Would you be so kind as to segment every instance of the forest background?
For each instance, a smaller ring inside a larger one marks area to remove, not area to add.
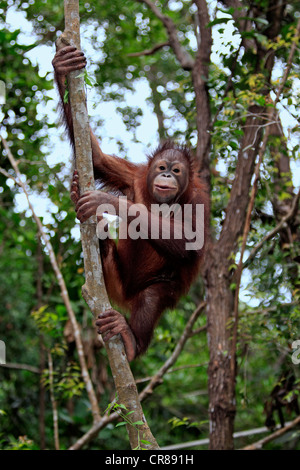
[[[87,100],[91,124],[105,152],[113,153],[136,162],[145,161],[145,154],[167,137],[192,146],[203,176],[209,184],[211,201],[211,237],[207,258],[200,277],[176,310],[166,312],[159,324],[147,354],[132,363],[132,370],[143,398],[143,409],[153,434],[161,447],[180,444],[207,439],[192,448],[228,449],[245,447],[258,439],[251,430],[268,425],[269,429],[258,437],[269,436],[282,419],[293,422],[291,429],[263,444],[265,449],[300,449],[297,402],[300,386],[299,358],[300,330],[299,293],[299,112],[299,2],[274,0],[171,1],[129,0],[102,1],[88,3],[80,2],[82,47],[88,58]],[[125,428],[108,419],[96,431],[88,433],[92,426],[91,403],[84,384],[69,316],[49,254],[51,248],[66,284],[71,306],[80,328],[87,367],[102,415],[116,394],[105,352],[95,333],[90,312],[82,298],[83,266],[78,225],[69,196],[72,161],[71,150],[57,112],[58,95],[54,87],[51,61],[55,52],[54,42],[64,29],[63,2],[56,0],[0,1],[0,79],[6,84],[6,103],[1,102],[0,223],[0,338],[6,345],[6,363],[0,367],[0,448],[5,449],[65,449],[78,443],[78,448],[109,450],[129,449]],[[46,245],[27,204],[26,191],[51,246]],[[234,438],[234,432],[247,431],[245,436]]]

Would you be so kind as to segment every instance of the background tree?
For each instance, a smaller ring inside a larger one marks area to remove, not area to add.
[[[299,101],[299,48],[293,55],[290,72],[270,123],[268,118],[285,71],[292,45],[298,39],[296,2],[227,0],[219,3],[205,0],[103,2],[81,4],[83,46],[90,60],[89,68],[95,76],[98,85],[88,92],[88,103],[96,133],[108,147],[122,156],[135,159],[149,145],[168,137],[190,142],[211,190],[211,243],[202,276],[175,312],[168,312],[159,324],[152,346],[146,356],[132,364],[135,377],[153,376],[175,347],[196,305],[205,299],[205,315],[200,315],[194,328],[176,364],[179,368],[164,376],[164,382],[145,403],[145,412],[152,430],[161,446],[210,435],[210,449],[233,448],[233,431],[264,425],[264,404],[274,387],[285,376],[294,375],[295,391],[286,392],[285,404],[299,391],[299,368],[291,362],[292,342],[299,337],[299,212],[297,199],[299,144],[297,108]],[[23,11],[36,33],[35,44],[53,45],[56,36],[62,30],[63,6],[61,0],[0,2],[1,14],[0,42],[5,64],[4,70],[8,93],[2,128],[22,171],[30,182],[32,193],[45,195],[53,202],[48,234],[60,262],[78,320],[82,324],[87,356],[95,385],[104,403],[114,397],[105,356],[93,352],[100,347],[95,341],[80,293],[82,263],[78,241],[74,236],[74,213],[68,197],[69,160],[62,155],[62,165],[47,165],[50,143],[47,136],[54,120],[41,119],[36,109],[38,103],[48,99],[44,91],[53,86],[47,76],[41,78],[24,55],[29,48],[22,45],[20,32],[5,24],[6,15],[14,8]],[[36,275],[38,271],[36,230],[27,214],[20,213],[17,202],[19,190],[1,174],[1,268],[3,298],[0,328],[0,337],[7,342],[9,355],[16,362],[38,367],[39,362],[37,327],[29,313],[35,307]],[[37,445],[39,441],[36,408],[38,388],[37,376],[32,373],[6,368],[0,370],[5,386],[0,390],[2,407],[6,413],[1,419],[0,429],[12,439],[6,446],[25,433]],[[236,272],[255,164],[267,129],[269,134],[260,170],[257,192],[247,241],[241,287],[239,293],[238,341],[232,343]],[[65,446],[71,445],[91,424],[83,391],[80,397],[59,398],[60,414],[60,436]],[[56,312],[58,325],[66,323],[66,315],[48,260],[44,255],[43,302],[50,312]],[[133,142],[129,144],[117,129],[110,147],[106,138],[102,106],[113,104]],[[147,142],[140,133],[147,110],[133,92],[143,86],[147,91],[146,103],[157,117],[156,142]],[[100,448],[126,448],[125,434],[107,427],[100,432]],[[71,334],[67,339],[67,353],[53,361],[58,377],[65,373],[68,360],[77,361]],[[267,446],[274,448],[299,446],[297,434],[287,434],[288,445],[283,437]],[[51,410],[46,409],[46,445],[52,447]],[[242,447],[255,437],[235,441],[235,447]],[[5,159],[0,164],[7,171],[11,171]],[[99,448],[92,439],[87,446]],[[203,333],[206,322],[209,342]],[[32,414],[28,430],[28,411]],[[93,109],[93,101],[100,104]]]

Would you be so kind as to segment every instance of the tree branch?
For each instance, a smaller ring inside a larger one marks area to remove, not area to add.
[[[174,450],[185,449],[191,447],[201,446],[209,444],[209,438],[205,438],[205,439],[198,440],[182,443],[178,443],[174,445],[167,446],[160,448],[163,450]],[[252,436],[252,435],[265,433],[269,431],[267,427],[259,427],[261,428],[256,428],[248,430],[235,432],[233,435],[234,439],[236,439],[242,437]],[[253,450],[255,449],[250,449],[244,448],[240,450]],[[287,423],[287,427],[288,426],[292,423]],[[250,446],[252,445],[248,446],[246,447],[252,447]]]
[[[300,416],[297,417],[297,418],[284,427],[279,429],[273,433],[258,441],[241,449],[242,450],[256,450],[260,449],[266,444],[272,441],[281,436],[292,429],[300,423]]]
[[[211,136],[210,138],[211,121],[210,104],[207,83],[209,76],[209,67],[212,42],[212,30],[208,25],[210,21],[206,0],[193,0],[197,7],[197,13],[199,28],[200,43],[198,49],[195,62],[192,73],[193,83],[195,94],[197,134],[197,141],[196,156],[200,171],[202,176],[210,187],[210,162],[209,158],[210,144]]]
[[[25,364],[10,363],[6,363],[4,364],[0,364],[0,367],[3,367],[9,369],[21,370],[25,370],[36,374],[41,374],[41,372],[39,368],[37,367]]]
[[[255,257],[258,251],[261,249],[265,242],[266,242],[275,236],[284,226],[287,221],[295,216],[295,214],[298,208],[298,204],[300,197],[300,189],[299,189],[293,200],[292,205],[289,211],[271,231],[263,237],[263,239],[254,247],[252,249],[247,259],[243,264],[243,269],[249,265]]]
[[[61,291],[61,295],[73,328],[75,339],[82,375],[84,381],[91,406],[94,422],[100,420],[100,414],[96,397],[88,371],[84,355],[84,351],[80,331],[74,312],[72,308],[67,289],[64,279],[58,265],[53,248],[44,230],[44,228],[40,219],[36,214],[30,200],[26,187],[27,183],[22,181],[22,176],[18,168],[18,166],[10,150],[6,141],[3,137],[0,137],[7,154],[7,156],[16,174],[17,179],[3,170],[1,168],[1,173],[13,179],[17,185],[21,187],[26,197],[28,204],[41,236],[47,248],[49,255],[51,264],[57,279]]]
[[[200,333],[204,331],[207,331],[207,325],[208,324],[204,325],[194,330],[192,330],[189,336],[190,337],[192,337],[199,334]]]
[[[139,432],[143,435],[145,440],[151,443],[144,446],[147,450],[158,449],[158,445],[148,425],[138,398],[138,393],[121,338],[119,334],[110,339],[105,345],[118,397],[118,402],[132,412],[131,419],[135,422],[139,421],[143,423],[137,427],[129,424],[126,425],[131,448],[136,449],[139,444]],[[84,79],[75,71],[68,74],[68,85],[73,125],[76,160],[76,167],[78,171],[80,192],[91,191],[95,186],[89,123],[84,90]],[[82,291],[84,297],[95,318],[110,307],[109,301],[105,287],[100,255],[99,242],[96,233],[96,215],[80,225],[82,246],[84,259],[85,281]],[[62,42],[77,47],[80,51],[80,33],[79,0],[64,0],[65,18],[65,30],[62,36]]]
[[[162,48],[166,46],[170,46],[170,42],[168,41],[161,43],[154,46],[153,47],[153,48],[138,52],[132,53],[127,54],[128,57],[136,57],[152,55],[156,52]]]
[[[176,361],[192,331],[193,326],[195,322],[206,305],[206,301],[202,301],[193,313],[188,321],[184,330],[172,354],[159,370],[152,378],[150,382],[140,394],[140,400],[143,400],[153,393],[153,389],[159,384],[160,384],[163,376],[170,368]]]
[[[60,449],[59,438],[58,415],[57,404],[54,393],[53,365],[52,356],[50,352],[48,352],[48,357],[49,379],[49,385],[50,397],[52,406],[53,414],[54,441],[55,449],[55,450],[59,450]]]
[[[260,168],[267,145],[268,138],[270,133],[270,125],[266,129],[261,147],[259,151],[259,157],[254,172],[255,178],[253,183],[244,227],[240,257],[235,276],[236,286],[234,304],[234,311],[233,316],[234,320],[231,353],[231,371],[234,378],[236,371],[236,348],[237,338],[238,316],[239,292],[243,267],[243,256],[245,251],[248,234],[250,229],[251,215],[253,210],[260,172]],[[273,121],[276,110],[276,105],[278,102],[288,77],[292,64],[293,57],[296,49],[300,32],[300,18],[298,21],[295,37],[290,50],[289,56],[283,77],[278,88],[273,108],[271,109],[270,114],[269,121]]]
[[[175,349],[171,355],[160,369],[157,374],[150,378],[151,382],[144,389],[139,396],[140,402],[148,396],[153,393],[153,389],[162,382],[162,377],[176,361],[186,342],[189,337],[195,322],[206,305],[206,302],[202,302],[195,310],[188,322]],[[105,415],[99,422],[94,424],[77,442],[70,447],[70,450],[76,450],[81,449],[83,445],[84,445],[92,439],[108,424],[118,418],[118,413],[114,413],[109,416]]]
[[[154,14],[164,25],[168,35],[169,39],[169,44],[172,48],[174,52],[176,57],[184,70],[192,70],[194,65],[194,60],[193,58],[180,43],[180,42],[177,36],[177,31],[176,26],[170,17],[164,15],[156,5],[149,0],[136,0],[140,3],[144,3],[151,9]]]
[[[264,308],[265,309],[260,309],[245,311],[243,313],[244,316],[253,315],[267,315],[271,312],[274,311],[276,311],[280,308],[288,308],[299,304],[297,300],[296,301],[285,303]]]

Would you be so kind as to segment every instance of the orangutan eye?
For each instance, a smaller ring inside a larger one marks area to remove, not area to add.
[[[161,165],[160,167],[159,165],[159,169],[162,171],[166,170],[165,169],[165,166]]]
[[[174,168],[173,171],[174,173],[178,173],[181,171],[177,168]]]

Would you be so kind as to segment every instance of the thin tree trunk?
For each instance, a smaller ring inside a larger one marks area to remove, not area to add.
[[[50,352],[48,352],[48,358],[49,380],[49,388],[52,407],[53,414],[53,418],[54,438],[55,450],[60,450],[59,437],[58,414],[57,405],[54,392],[54,376],[53,365],[52,356]]]
[[[231,338],[232,332],[231,325],[234,303],[234,290],[230,287],[233,281],[231,272],[229,268],[232,263],[230,256],[236,251],[238,238],[242,234],[249,198],[249,191],[256,157],[261,137],[261,115],[264,110],[258,107],[252,107],[245,124],[245,132],[238,158],[235,179],[232,188],[225,221],[219,241],[211,244],[208,249],[209,255],[204,269],[207,297],[207,323],[210,358],[208,373],[209,406],[210,426],[210,449],[215,450],[233,449],[233,439],[234,421],[236,409],[235,404],[235,381],[232,375]]]
[[[18,178],[14,181],[22,188],[27,199],[28,204],[38,228],[40,235],[43,239],[49,253],[49,258],[59,286],[60,287],[61,295],[73,328],[75,339],[82,375],[86,388],[92,411],[94,421],[100,420],[100,415],[95,393],[92,384],[86,364],[80,331],[74,312],[72,308],[69,296],[65,281],[59,268],[57,260],[52,246],[45,232],[41,221],[36,214],[30,201],[28,193],[26,189],[26,184],[23,182],[22,177],[17,164],[11,152],[5,139],[0,136],[10,162]],[[10,174],[8,177],[12,177]]]
[[[161,101],[161,97],[157,91],[158,82],[156,77],[157,69],[155,64],[152,64],[149,71],[147,75],[152,94],[152,100],[154,108],[154,112],[157,118],[158,126],[158,132],[160,140],[163,141],[166,137],[166,131],[165,127],[164,122],[165,117],[160,105]]]
[[[251,194],[253,204],[259,175],[259,167],[265,151],[271,123],[274,119],[275,113],[273,108],[268,112],[267,117],[265,134],[262,145],[259,150],[262,131],[262,118],[265,111],[259,107],[251,108],[252,116],[247,118],[237,164],[235,179],[232,188],[221,235],[219,241],[211,247],[210,256],[205,268],[205,277],[207,288],[207,299],[208,333],[210,353],[209,376],[209,392],[210,402],[209,406],[210,420],[210,448],[220,450],[233,449],[233,436],[235,409],[236,348],[238,311],[238,285],[237,287],[235,307],[234,306],[234,290],[230,284],[234,282],[234,278],[230,273],[229,269],[231,262],[230,258],[236,251],[238,239],[244,230],[243,244],[244,246],[250,225],[251,207],[249,193],[256,155],[259,154],[259,159],[255,171],[255,179]],[[274,106],[277,104],[288,76],[297,42],[295,37],[290,52],[284,75],[278,88]],[[268,61],[268,74],[271,75],[273,61]],[[300,31],[300,19],[297,26],[297,35]],[[242,248],[240,264],[242,266],[243,249]],[[247,213],[247,225],[244,227]],[[233,331],[230,323],[233,319]],[[233,332],[233,340],[229,337]]]
[[[39,430],[40,446],[41,450],[45,450],[45,404],[46,392],[45,387],[41,379],[42,373],[45,369],[46,365],[45,350],[44,339],[43,334],[39,334],[39,369],[40,373],[39,392]],[[37,276],[37,311],[42,307],[43,291],[42,281],[43,273],[43,256],[41,243],[40,234],[38,234],[37,241],[37,261],[38,265]]]
[[[210,132],[211,118],[209,97],[207,84],[209,72],[209,66],[212,42],[211,29],[208,25],[210,20],[206,0],[194,0],[198,10],[197,13],[198,17],[199,33],[200,42],[192,72],[192,77],[195,94],[196,116],[196,121],[198,138],[197,139],[196,158],[199,165],[199,169],[202,176],[210,186],[210,163],[209,159],[210,143]]]
[[[210,424],[209,430],[210,436],[210,449],[215,450],[233,449],[233,436],[235,412],[235,394],[234,385],[232,381],[229,352],[231,348],[229,323],[233,309],[233,294],[230,288],[230,274],[227,268],[227,263],[221,263],[217,248],[215,247],[211,252],[210,261],[210,267],[206,272],[206,276],[205,280],[207,288],[207,316],[208,320],[207,325],[210,356],[208,371],[209,410]]]
[[[138,448],[140,437],[151,444],[143,446],[148,449],[158,449],[157,443],[148,426],[141,407],[137,390],[131,370],[129,366],[121,337],[117,335],[109,340],[106,344],[106,349],[118,396],[118,403],[124,405],[128,410],[133,412],[130,416],[131,421],[144,423],[137,427],[127,424],[127,429],[131,447]],[[78,77],[78,72],[71,72],[68,77],[68,87],[73,121],[76,161],[79,178],[79,183],[81,192],[94,189],[94,178],[89,126],[84,89],[84,81],[82,77]],[[99,244],[96,234],[96,215],[81,225],[81,236],[84,260],[86,282],[83,288],[83,295],[95,317],[110,307],[105,287],[101,263]],[[65,12],[65,30],[62,41],[80,48],[79,0],[64,0]]]

